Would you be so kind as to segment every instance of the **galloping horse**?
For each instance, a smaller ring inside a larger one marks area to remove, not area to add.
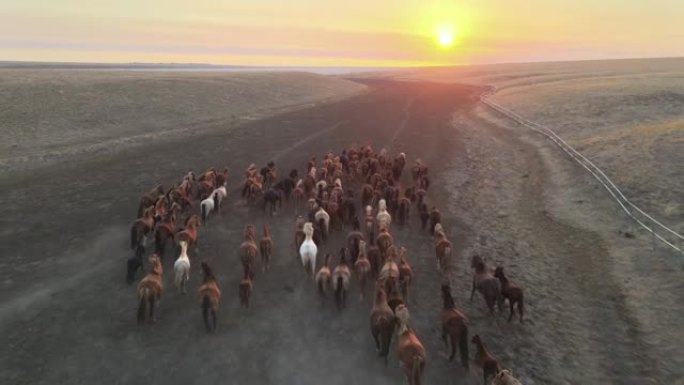
[[[149,316],[152,322],[156,322],[155,309],[161,297],[163,286],[162,278],[163,270],[160,258],[156,255],[153,255],[148,259],[152,266],[151,271],[139,282],[137,289],[138,303],[139,303],[137,315],[138,323],[141,323],[145,321],[147,310],[149,307]]]
[[[261,240],[259,245],[262,263],[262,269],[264,272],[268,269],[270,265],[270,261],[273,248],[273,241],[270,232],[270,228],[268,224],[263,224],[263,236]]]
[[[142,217],[145,210],[149,207],[154,205],[160,196],[163,196],[164,194],[162,185],[159,185],[147,193],[143,194],[140,200],[137,213],[138,218]]]
[[[498,303],[500,311],[503,304],[503,299],[501,291],[501,286],[498,280],[490,273],[481,257],[478,255],[473,255],[471,262],[471,266],[475,271],[475,275],[473,278],[472,289],[470,299],[471,303],[474,296],[475,290],[479,291],[483,296],[490,312],[493,315],[495,304]]]
[[[484,384],[487,385],[487,380],[489,376],[495,377],[498,372],[500,371],[500,367],[498,362],[486,348],[480,336],[476,334],[472,339],[472,343],[476,345],[477,350],[475,360],[476,364],[483,369]]]
[[[323,305],[324,298],[327,291],[329,291],[332,285],[332,275],[331,270],[329,266],[330,258],[330,254],[326,254],[324,258],[324,263],[317,273],[315,279],[317,286],[319,295]]]
[[[268,206],[268,210],[269,216],[273,216],[276,212],[276,208],[282,208],[282,193],[279,189],[271,187],[266,190],[263,195],[263,209],[265,212]]]
[[[427,358],[425,349],[415,333],[408,325],[409,319],[409,315],[408,308],[404,305],[399,305],[395,311],[396,316],[398,323],[398,335],[397,348],[399,359],[405,372],[409,385],[420,385]]]
[[[360,285],[360,299],[363,300],[366,284],[371,274],[371,265],[366,254],[366,243],[362,239],[359,243],[359,250],[356,262],[354,262],[354,268],[359,279]]]
[[[166,245],[169,240],[174,240],[174,235],[176,231],[175,219],[175,215],[173,211],[172,211],[166,215],[160,223],[158,223],[154,231],[155,243],[155,253],[159,255],[162,259],[164,257]]]
[[[244,240],[239,247],[239,252],[240,260],[244,270],[250,273],[250,278],[253,278],[253,267],[258,254],[256,242],[255,230],[253,225],[247,225],[245,231]]]
[[[450,291],[450,286],[446,285],[442,285],[443,309],[441,314],[442,328],[442,339],[446,347],[451,343],[451,352],[449,358],[450,362],[454,357],[456,352],[457,342],[459,349],[461,358],[461,362],[464,368],[468,370],[469,364],[468,360],[469,355],[468,350],[468,334],[467,319],[464,314],[457,310],[456,306]],[[449,340],[446,339],[448,335]]]
[[[341,247],[340,256],[340,262],[334,269],[332,274],[333,286],[335,293],[335,298],[338,310],[342,310],[346,305],[346,294],[349,289],[350,284],[351,272],[346,260],[346,249]]]
[[[403,299],[404,302],[408,304],[408,295],[409,289],[412,283],[413,274],[409,263],[406,257],[406,248],[402,245],[399,252],[399,259],[400,261],[398,265],[399,273],[399,282]]]
[[[314,231],[313,226],[311,222],[304,223],[303,231],[305,235],[305,239],[302,243],[299,249],[300,259],[301,257],[302,264],[307,272],[307,274],[310,274],[312,279],[315,279],[316,255],[317,257],[318,248],[312,239]]]
[[[181,252],[177,260],[175,261],[174,266],[175,279],[174,280],[176,286],[178,290],[184,294],[186,293],[186,286],[189,279],[190,273],[190,261],[187,254],[187,246],[188,246],[186,241],[180,241]]]
[[[511,283],[505,275],[503,267],[499,266],[495,270],[494,276],[500,280],[501,284],[501,290],[504,300],[509,300],[510,314],[507,322],[511,322],[514,313],[514,309],[516,302],[519,315],[520,322],[523,323],[524,303],[524,297],[522,288]]]
[[[199,252],[197,237],[198,236],[199,216],[194,214],[186,219],[184,228],[175,234],[175,240],[180,244],[181,240],[187,242],[188,247],[194,246],[195,250],[195,254]]]
[[[210,332],[215,332],[217,328],[217,315],[221,294],[215,277],[212,270],[207,263],[203,261],[201,265],[203,273],[203,280],[201,285],[198,290],[198,295],[201,302],[202,313],[206,329]]]
[[[387,366],[387,359],[392,337],[395,327],[395,318],[394,313],[387,303],[387,297],[382,287],[378,286],[376,289],[375,300],[370,315],[370,328],[379,356],[384,359],[385,366]]]
[[[131,227],[130,236],[130,249],[136,249],[141,246],[144,246],[144,240],[147,236],[153,230],[154,226],[154,207],[150,207],[145,209],[142,218],[139,218],[134,221]]]

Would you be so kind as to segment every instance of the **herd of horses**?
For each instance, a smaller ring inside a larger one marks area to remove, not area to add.
[[[470,361],[469,343],[476,347],[474,362],[482,368],[485,384],[492,377],[492,384],[519,384],[508,369],[503,369],[477,334],[468,340],[469,319],[455,305],[450,283],[454,267],[452,242],[448,239],[439,209],[429,208],[427,194],[430,184],[427,168],[418,158],[410,170],[410,176],[404,174],[407,160],[404,152],[392,157],[385,150],[376,151],[369,145],[359,147],[355,145],[339,154],[327,153],[320,162],[311,157],[302,176],[296,168],[279,181],[273,161],[260,170],[253,163],[246,169],[240,189],[242,202],[251,207],[262,207],[270,217],[281,209],[284,201],[289,202],[296,216],[293,239],[294,250],[323,305],[331,296],[338,310],[344,311],[352,280],[358,281],[361,301],[369,290],[373,290],[370,329],[378,353],[386,365],[392,340],[396,336],[396,350],[409,384],[420,384],[427,361],[426,351],[411,323],[409,308],[409,296],[413,275],[406,247],[396,245],[391,228],[406,225],[415,206],[422,230],[432,235],[437,273],[440,277],[443,306],[441,310],[442,338],[450,352],[449,361],[453,360],[458,349],[462,366],[467,369]],[[190,172],[176,185],[165,191],[160,185],[141,197],[136,219],[131,228],[131,248],[136,254],[127,261],[127,283],[132,284],[143,267],[146,247],[153,239],[154,251],[148,258],[147,272],[137,285],[138,322],[156,321],[155,311],[163,290],[163,261],[171,243],[174,257],[174,283],[179,292],[186,293],[191,261],[188,251],[192,250],[196,259],[199,252],[198,230],[213,215],[220,213],[223,201],[227,198],[228,170],[210,169],[198,176]],[[472,255],[471,266],[474,272],[470,301],[478,291],[482,295],[490,313],[502,312],[505,301],[509,302],[509,323],[517,311],[522,324],[524,311],[523,290],[508,280],[501,265],[493,271],[479,255]],[[258,241],[255,226],[247,223],[238,252],[243,270],[238,292],[241,305],[248,308],[259,256],[263,274],[268,271],[274,244],[269,225],[264,224],[262,238]],[[216,332],[221,290],[211,267],[202,261],[202,284],[197,291],[206,330]],[[337,258],[318,250],[332,250],[333,232],[338,232],[343,240]],[[177,228],[177,221],[182,214],[186,216],[182,228]]]

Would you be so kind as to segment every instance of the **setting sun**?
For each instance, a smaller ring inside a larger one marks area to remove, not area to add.
[[[453,33],[452,33],[448,31],[444,31],[440,33],[438,37],[439,43],[442,46],[449,46],[453,44],[454,38]]]

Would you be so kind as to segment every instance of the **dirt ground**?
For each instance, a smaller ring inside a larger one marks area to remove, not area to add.
[[[31,174],[9,173],[0,177],[0,248],[0,328],[2,336],[1,384],[132,384],[243,383],[258,384],[396,384],[405,382],[393,348],[387,369],[376,356],[368,326],[369,302],[359,302],[353,286],[348,308],[339,314],[330,304],[322,308],[291,246],[294,223],[292,208],[286,207],[273,218],[238,204],[237,177],[250,162],[262,164],[274,158],[281,173],[293,167],[303,168],[309,156],[343,148],[356,141],[407,153],[410,164],[418,157],[429,165],[432,179],[428,200],[442,211],[449,236],[456,246],[456,272],[452,278],[457,305],[469,316],[471,334],[479,333],[495,356],[528,384],[676,384],[684,372],[683,335],[678,323],[684,313],[684,274],[670,254],[649,249],[649,239],[619,220],[614,208],[582,173],[537,138],[486,115],[474,101],[479,90],[464,85],[364,80],[372,91],[356,97],[247,123],[238,130],[155,144],[138,149],[76,159],[57,168],[44,168]],[[158,325],[137,326],[135,289],[124,282],[128,227],[134,216],[140,194],[158,183],[175,183],[186,171],[226,166],[232,171],[229,200],[222,214],[200,230],[200,257],[214,266],[223,291],[218,334],[206,335],[195,293],[200,278],[199,259],[192,259],[191,292],[185,296],[175,293],[171,283],[171,258],[165,259],[165,286]],[[398,244],[405,245],[416,276],[409,303],[413,324],[428,353],[426,384],[482,384],[481,372],[473,367],[469,372],[447,361],[439,330],[439,283],[430,236],[420,233],[414,209],[410,225],[391,229]],[[525,325],[487,317],[481,297],[469,304],[469,257],[476,251],[505,266],[512,280],[525,288],[527,297]],[[256,276],[252,307],[240,310],[236,291],[241,273],[237,252],[243,227],[250,222],[258,227],[268,221],[274,230],[275,252],[271,271]],[[329,251],[336,254],[342,239],[339,234],[330,241]],[[614,228],[636,232],[636,239],[625,239]]]

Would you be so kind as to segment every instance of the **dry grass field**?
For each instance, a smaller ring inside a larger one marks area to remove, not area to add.
[[[124,146],[139,145],[182,135],[195,135],[199,132],[213,129],[220,131],[244,121],[271,114],[281,109],[318,102],[331,98],[344,97],[362,91],[365,87],[345,80],[306,73],[272,73],[158,72],[1,69],[0,74],[0,132],[5,139],[0,143],[0,170],[31,166],[49,161],[67,158],[72,154],[111,151]]]
[[[497,90],[493,100],[530,120],[548,126],[603,169],[623,190],[632,201],[680,232],[684,232],[684,137],[684,58],[668,59],[622,60],[551,63],[508,64],[424,70],[419,70],[408,75],[412,78],[426,80],[470,83],[495,86]]]

